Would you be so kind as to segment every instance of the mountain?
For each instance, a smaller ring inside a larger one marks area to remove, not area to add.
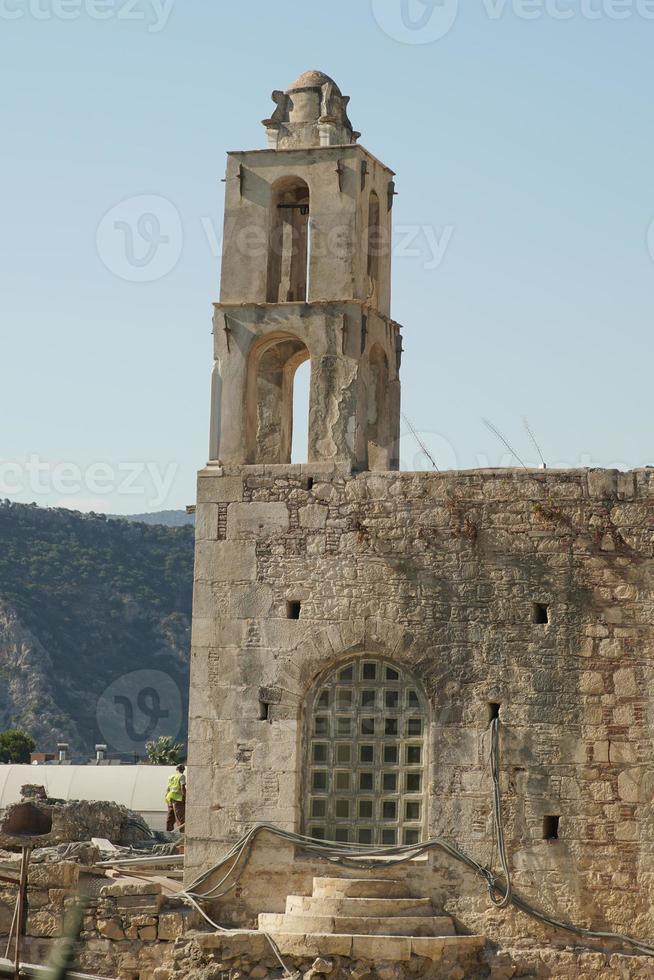
[[[163,511],[131,515],[107,515],[112,520],[123,520],[151,525],[161,525],[171,527],[176,527],[188,525],[194,525],[195,521],[194,514],[189,514],[184,510],[168,510]]]
[[[145,740],[166,733],[185,740],[186,727],[193,569],[193,527],[149,525],[59,509],[49,509],[0,501],[0,730],[20,726],[32,734],[40,751],[52,751],[57,741],[67,741],[74,756],[91,754],[96,742],[108,743],[110,752],[142,752]]]

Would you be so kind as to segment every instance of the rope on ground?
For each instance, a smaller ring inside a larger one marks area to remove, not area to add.
[[[222,860],[199,876],[177,895],[195,907],[212,926],[221,932],[229,933],[235,931],[222,928],[212,921],[201,907],[202,902],[220,900],[234,888],[244,871],[255,841],[260,834],[267,833],[300,847],[306,852],[334,864],[355,869],[370,870],[370,859],[384,859],[386,868],[401,865],[433,850],[440,850],[466,866],[485,881],[490,901],[498,908],[512,906],[519,911],[552,928],[586,939],[607,941],[621,945],[641,954],[654,957],[654,946],[624,934],[584,928],[555,918],[532,906],[513,892],[504,837],[500,787],[499,719],[494,719],[491,725],[491,775],[493,786],[493,818],[504,883],[497,878],[492,869],[482,865],[446,839],[439,837],[411,845],[381,847],[343,844],[323,841],[286,831],[267,823],[258,823],[229,850]],[[203,891],[198,891],[220,872],[222,876],[217,883]]]

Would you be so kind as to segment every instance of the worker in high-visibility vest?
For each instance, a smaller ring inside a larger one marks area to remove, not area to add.
[[[165,799],[167,806],[167,814],[166,831],[172,831],[177,828],[180,832],[184,832],[185,821],[186,787],[185,765],[180,763],[168,780]]]

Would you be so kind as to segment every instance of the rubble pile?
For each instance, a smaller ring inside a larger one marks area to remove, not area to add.
[[[153,833],[140,815],[119,804],[106,801],[68,801],[49,798],[44,787],[39,785],[26,785],[21,788],[22,801],[6,809],[5,821],[10,822],[12,814],[26,802],[31,803],[34,809],[42,814],[45,820],[51,821],[51,830],[46,835],[40,835],[34,843],[38,846],[53,845],[91,841],[93,837],[106,839],[117,845],[128,846],[140,846],[155,839]],[[0,849],[11,849],[21,846],[25,841],[9,834],[0,832]]]
[[[81,895],[86,905],[78,948],[78,965],[96,975],[114,978],[152,977],[154,970],[172,959],[173,944],[191,927],[198,928],[197,914],[174,897],[181,887],[183,856],[180,851],[180,834],[152,832],[139,815],[113,802],[67,801],[49,798],[43,786],[25,786],[22,790],[23,802],[7,809],[0,834],[0,944],[4,948],[13,929],[21,861],[20,847],[30,847],[26,900],[26,913],[23,962],[43,963],[50,957],[56,939],[64,933],[68,911]],[[50,831],[35,836],[42,827]],[[128,869],[120,864],[128,860]]]

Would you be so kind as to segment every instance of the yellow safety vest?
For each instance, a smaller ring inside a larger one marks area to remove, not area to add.
[[[169,777],[167,785],[166,797],[165,798],[167,803],[178,801],[182,801],[183,799],[182,774],[176,772]]]

